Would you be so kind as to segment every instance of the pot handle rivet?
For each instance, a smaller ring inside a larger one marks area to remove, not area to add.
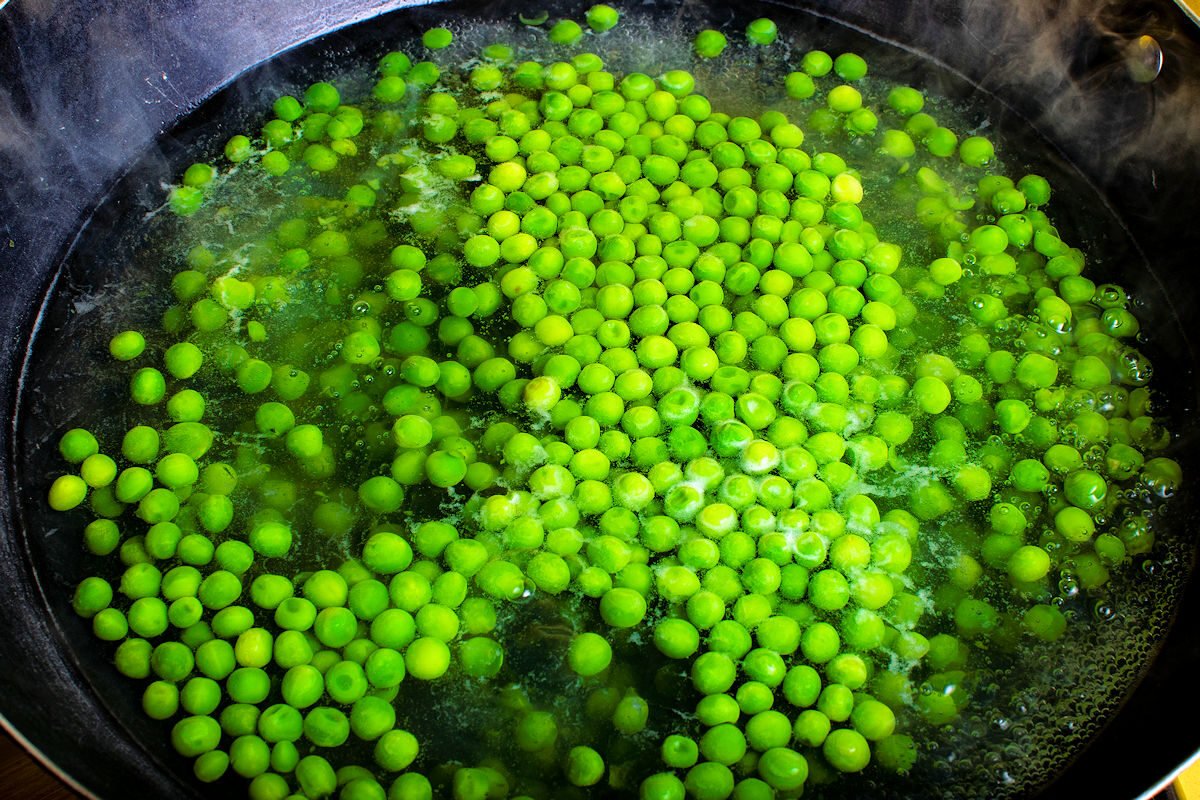
[[[1154,37],[1147,35],[1142,35],[1130,41],[1125,47],[1125,63],[1132,80],[1139,83],[1149,83],[1155,80],[1161,72],[1164,58],[1162,47]]]

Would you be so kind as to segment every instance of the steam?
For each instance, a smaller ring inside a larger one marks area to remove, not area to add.
[[[404,0],[380,0],[300,3],[271,0],[239,6],[235,13],[225,4],[118,4],[102,12],[85,3],[64,3],[53,0],[19,0],[0,11],[0,39],[7,38],[0,67],[0,170],[5,176],[2,192],[5,205],[21,216],[3,221],[16,246],[33,247],[33,257],[43,245],[56,250],[81,215],[137,157],[155,158],[153,143],[215,90],[246,69],[308,38],[411,3]],[[265,94],[271,83],[268,79],[254,89]]]
[[[960,71],[969,80],[1002,99],[1026,121],[1005,119],[1017,140],[998,135],[999,153],[1011,171],[1046,168],[1057,190],[1049,213],[1073,240],[1082,242],[1096,280],[1118,280],[1130,289],[1138,315],[1157,320],[1143,346],[1150,358],[1172,364],[1166,383],[1174,397],[1173,414],[1197,402],[1197,389],[1186,368],[1195,363],[1195,348],[1177,321],[1191,316],[1200,297],[1200,286],[1183,277],[1194,271],[1194,251],[1200,244],[1200,228],[1195,223],[1200,156],[1200,33],[1193,22],[1171,4],[1096,3],[1092,0],[977,2],[955,4],[921,4],[920,8],[871,7],[875,20],[862,15],[850,22],[909,49],[928,54]],[[1020,143],[1020,129],[1031,126],[1062,152],[1038,142]],[[938,94],[938,74],[926,70],[911,79]],[[993,101],[967,96],[966,106],[995,109]],[[962,93],[961,87],[947,86],[947,94]]]
[[[318,3],[261,2],[240,6],[235,26],[223,11],[177,15],[151,4],[119,13],[91,14],[86,4],[67,10],[55,0],[25,0],[4,10],[22,41],[5,79],[10,91],[0,92],[0,158],[17,166],[19,180],[6,181],[8,198],[22,206],[20,192],[48,192],[55,203],[117,172],[211,91],[245,68],[317,32],[330,30],[409,3],[400,0]],[[1147,153],[1160,153],[1163,167],[1181,150],[1193,153],[1200,149],[1200,100],[1179,76],[1200,54],[1161,11],[1124,19],[1093,0],[1068,0],[1058,3],[1023,0],[1005,3],[966,2],[946,20],[923,5],[908,11],[910,18],[888,23],[895,10],[873,7],[851,22],[896,39],[922,36],[954,42],[960,57],[943,60],[972,63],[968,76],[986,87],[1044,99],[1045,104],[1021,110],[1054,139],[1087,142],[1085,172],[1110,180],[1129,161],[1145,162]],[[729,23],[728,8],[691,1],[681,3],[666,28]],[[1147,84],[1134,81],[1140,55],[1131,45],[1142,35],[1153,37],[1166,52],[1161,76]],[[674,43],[689,39],[665,29],[656,37],[640,36],[642,48],[631,55],[649,65],[678,60]],[[804,14],[784,28],[804,46]],[[624,22],[605,39],[615,40],[629,30]],[[938,55],[937,40],[917,45]],[[80,183],[63,187],[60,179],[74,175]],[[627,22],[637,27],[635,9],[628,9]],[[758,93],[753,81],[742,81],[742,88]],[[834,12],[854,15],[850,8]]]
[[[1030,115],[1032,123],[1058,140],[1092,143],[1092,152],[1073,154],[1087,160],[1085,172],[1107,182],[1133,161],[1158,170],[1178,159],[1183,150],[1194,154],[1200,146],[1200,103],[1195,84],[1183,80],[1187,72],[1195,73],[1198,49],[1160,9],[1152,11],[1132,5],[1133,13],[1085,0],[1068,0],[1062,3],[1023,2],[1003,4],[1002,14],[996,4],[970,3],[964,6],[963,23],[968,30],[988,31],[988,39],[979,44],[991,51],[986,70],[974,76],[983,86],[1017,90],[1040,89],[1046,101],[1040,112]]]

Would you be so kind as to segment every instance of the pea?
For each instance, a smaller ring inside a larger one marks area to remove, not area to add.
[[[727,38],[723,33],[710,29],[706,29],[697,34],[694,41],[694,50],[700,57],[709,59],[718,57],[725,49],[727,45]]]

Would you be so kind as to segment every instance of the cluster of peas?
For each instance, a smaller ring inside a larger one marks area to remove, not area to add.
[[[117,585],[95,576],[78,585],[74,607],[115,650],[120,671],[146,680],[145,712],[173,723],[172,742],[205,782],[231,771],[250,780],[251,798],[485,798],[525,791],[512,762],[416,771],[422,743],[397,718],[402,683],[453,677],[487,683],[504,669],[503,605],[536,596],[594,599],[604,631],[575,631],[563,657],[615,731],[658,747],[661,771],[631,778],[588,743],[567,743],[564,720],[524,703],[513,737],[517,747],[567,784],[528,792],[558,797],[591,786],[638,790],[643,800],[796,797],[807,784],[878,765],[905,773],[918,755],[903,720],[951,723],[966,700],[971,642],[1012,648],[1023,636],[1055,641],[1067,627],[1061,597],[1105,585],[1109,569],[1151,549],[1153,534],[1143,507],[1173,492],[1181,477],[1173,460],[1143,456],[1169,442],[1151,415],[1147,364],[1130,343],[1139,330],[1122,290],[1083,277],[1084,254],[1062,242],[1046,215],[1047,181],[987,174],[993,145],[940,127],[911,87],[890,91],[884,131],[859,88],[868,68],[858,55],[809,52],[786,80],[786,95],[807,113],[804,129],[776,109],[754,118],[716,112],[687,71],[614,76],[592,52],[548,64],[514,61],[512,48],[495,44],[461,74],[390,52],[364,106],[347,105],[329,82],[279,100],[260,137],[233,136],[225,150],[232,172],[194,164],[169,198],[174,211],[200,220],[223,183],[268,181],[282,199],[265,240],[248,247],[192,247],[162,325],[177,341],[131,375],[130,398],[157,421],[129,429],[112,456],[83,428],[64,434],[59,450],[78,470],[53,482],[49,505],[64,512],[91,501],[85,545],[126,565]],[[892,200],[939,251],[920,262],[864,219],[864,178],[836,153],[804,149],[805,131],[870,147],[895,172]],[[698,698],[687,730],[634,691],[609,692],[614,646],[640,631],[689,678]],[[140,332],[113,337],[112,357],[138,365],[153,351]],[[296,566],[327,541],[354,552],[335,569]],[[584,27],[565,19],[548,31],[554,46],[577,45]],[[698,58],[720,57],[726,36],[705,30],[694,41]],[[585,16],[593,35],[613,28],[618,12],[596,5]],[[756,19],[745,34],[758,47],[777,40],[775,23]],[[453,34],[439,27],[422,39],[430,52],[451,46]],[[394,247],[398,214],[410,239]],[[941,560],[921,555],[936,540]]]

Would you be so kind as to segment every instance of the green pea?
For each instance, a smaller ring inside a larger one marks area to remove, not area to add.
[[[210,717],[201,715],[185,717],[173,727],[171,736],[172,744],[179,753],[186,757],[196,757],[213,750],[219,743],[221,732],[219,724],[216,720]]]
[[[722,32],[706,28],[696,35],[693,45],[696,54],[703,58],[709,59],[719,57],[727,45],[727,38]]]
[[[974,136],[964,140],[960,149],[960,156],[964,164],[981,169],[991,163],[995,156],[994,148],[991,142],[982,137]]]
[[[598,33],[608,31],[617,25],[620,15],[616,8],[603,4],[595,4],[585,12],[585,18],[589,26]]]
[[[364,506],[374,512],[382,514],[391,513],[399,509],[404,499],[404,492],[399,483],[389,476],[376,476],[366,480],[359,486],[358,495]]]
[[[582,746],[575,746],[568,752],[564,769],[568,780],[575,786],[585,787],[597,784],[603,776],[606,767],[602,756],[590,747]]]
[[[62,475],[53,481],[48,494],[48,502],[51,508],[57,511],[66,511],[77,507],[86,499],[89,486],[81,477],[74,475]]]
[[[769,45],[773,43],[778,36],[778,29],[776,25],[772,20],[765,18],[760,18],[749,23],[746,29],[746,37],[751,44],[760,45]]]
[[[582,27],[576,22],[572,20],[561,20],[553,25],[548,33],[548,38],[556,44],[567,45],[573,44],[579,41],[583,35]]]
[[[1071,473],[1064,479],[1063,489],[1066,499],[1073,505],[1085,510],[1091,510],[1100,506],[1104,501],[1107,495],[1108,488],[1107,484],[1101,476],[1092,470],[1081,469]]]
[[[422,43],[429,49],[433,50],[446,48],[453,42],[453,35],[451,31],[442,27],[436,27],[428,30],[422,35]]]
[[[86,457],[80,465],[80,476],[88,486],[94,489],[109,486],[117,476],[117,467],[115,461],[110,457],[101,453],[95,453]]]
[[[135,402],[142,405],[154,405],[162,401],[165,395],[166,387],[165,379],[159,370],[149,367],[145,367],[135,372],[131,379],[130,386],[130,393]]]
[[[685,778],[685,786],[689,795],[704,800],[713,800],[730,796],[734,789],[734,776],[728,766],[715,762],[707,761],[696,765],[689,769]]]

